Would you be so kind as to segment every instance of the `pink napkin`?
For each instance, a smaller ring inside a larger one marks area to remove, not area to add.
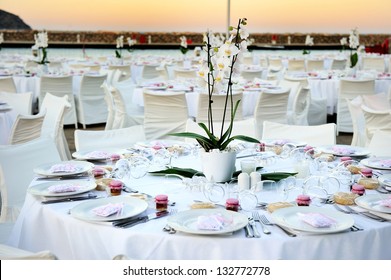
[[[355,150],[347,147],[341,147],[335,146],[332,148],[333,152],[334,152],[338,154],[354,154],[355,152]]]
[[[70,192],[74,192],[82,188],[82,186],[74,184],[61,184],[59,185],[54,185],[49,187],[48,190],[49,192],[56,193]]]
[[[391,208],[391,197],[380,201],[379,204],[382,206]]]
[[[391,159],[389,160],[383,160],[379,161],[380,166],[390,168],[391,166]]]
[[[92,209],[92,212],[96,215],[104,217],[107,217],[116,213],[119,215],[122,213],[123,205],[123,203],[118,203],[114,204],[110,203],[106,205],[105,205]]]
[[[77,165],[66,163],[68,164],[56,164],[51,167],[49,171],[52,173],[69,173],[78,172],[80,169],[80,167],[76,166]]]
[[[232,221],[230,221],[225,218],[220,214],[214,214],[212,215],[204,216],[199,216],[197,220],[197,225],[198,229],[207,230],[211,230],[216,231],[224,229],[224,227],[232,223]]]
[[[299,216],[301,220],[310,225],[316,228],[328,228],[335,224],[337,222],[336,221],[325,215],[318,213],[298,213]]]
[[[95,151],[91,152],[85,155],[87,159],[88,158],[92,159],[97,158],[109,158],[111,157],[111,153],[109,153],[101,151]]]

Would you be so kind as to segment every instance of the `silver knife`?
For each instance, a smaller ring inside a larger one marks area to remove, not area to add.
[[[87,196],[69,197],[65,198],[49,200],[42,201],[41,203],[44,204],[51,204],[55,203],[68,202],[84,200],[91,199],[96,199],[97,197],[98,196],[94,194],[90,194]]]
[[[143,223],[144,223],[153,219],[157,219],[168,215],[171,212],[167,211],[160,211],[148,215],[130,219],[131,220],[121,221],[117,221],[112,223],[114,227],[126,228],[131,227],[138,224]]]

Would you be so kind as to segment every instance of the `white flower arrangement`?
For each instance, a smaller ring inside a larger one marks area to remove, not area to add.
[[[187,40],[186,36],[181,36],[180,39],[180,49],[182,53],[183,54],[185,55],[188,51],[188,47]]]
[[[350,67],[353,68],[357,64],[358,60],[358,55],[357,50],[360,44],[359,41],[359,33],[357,28],[355,28],[350,31],[349,40],[349,46],[351,50],[350,61]]]
[[[47,59],[47,50],[46,50],[48,46],[48,35],[46,31],[42,31],[34,35],[35,45],[34,44],[32,48],[34,49],[38,49],[38,51],[42,51],[42,56],[39,62],[37,63],[41,64],[45,64],[49,62]]]

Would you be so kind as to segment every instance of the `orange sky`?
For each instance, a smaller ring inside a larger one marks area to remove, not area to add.
[[[19,16],[34,29],[61,30],[81,30],[134,31],[145,32],[152,31],[203,32],[209,28],[216,32],[225,31],[227,24],[227,0],[93,0],[70,0],[64,1],[42,0],[0,0],[0,8]],[[231,0],[231,24],[235,24],[239,16],[248,18],[248,28],[250,32],[273,32],[277,33],[288,32],[295,32],[304,33],[311,32],[334,33],[348,33],[353,27],[358,27],[360,33],[391,33],[391,21],[389,15],[391,0],[273,0]]]

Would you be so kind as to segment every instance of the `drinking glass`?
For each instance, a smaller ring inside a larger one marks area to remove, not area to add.
[[[252,172],[256,171],[256,165],[257,165],[255,160],[253,159],[245,159],[240,161],[241,169],[241,171],[247,173],[249,176]]]

